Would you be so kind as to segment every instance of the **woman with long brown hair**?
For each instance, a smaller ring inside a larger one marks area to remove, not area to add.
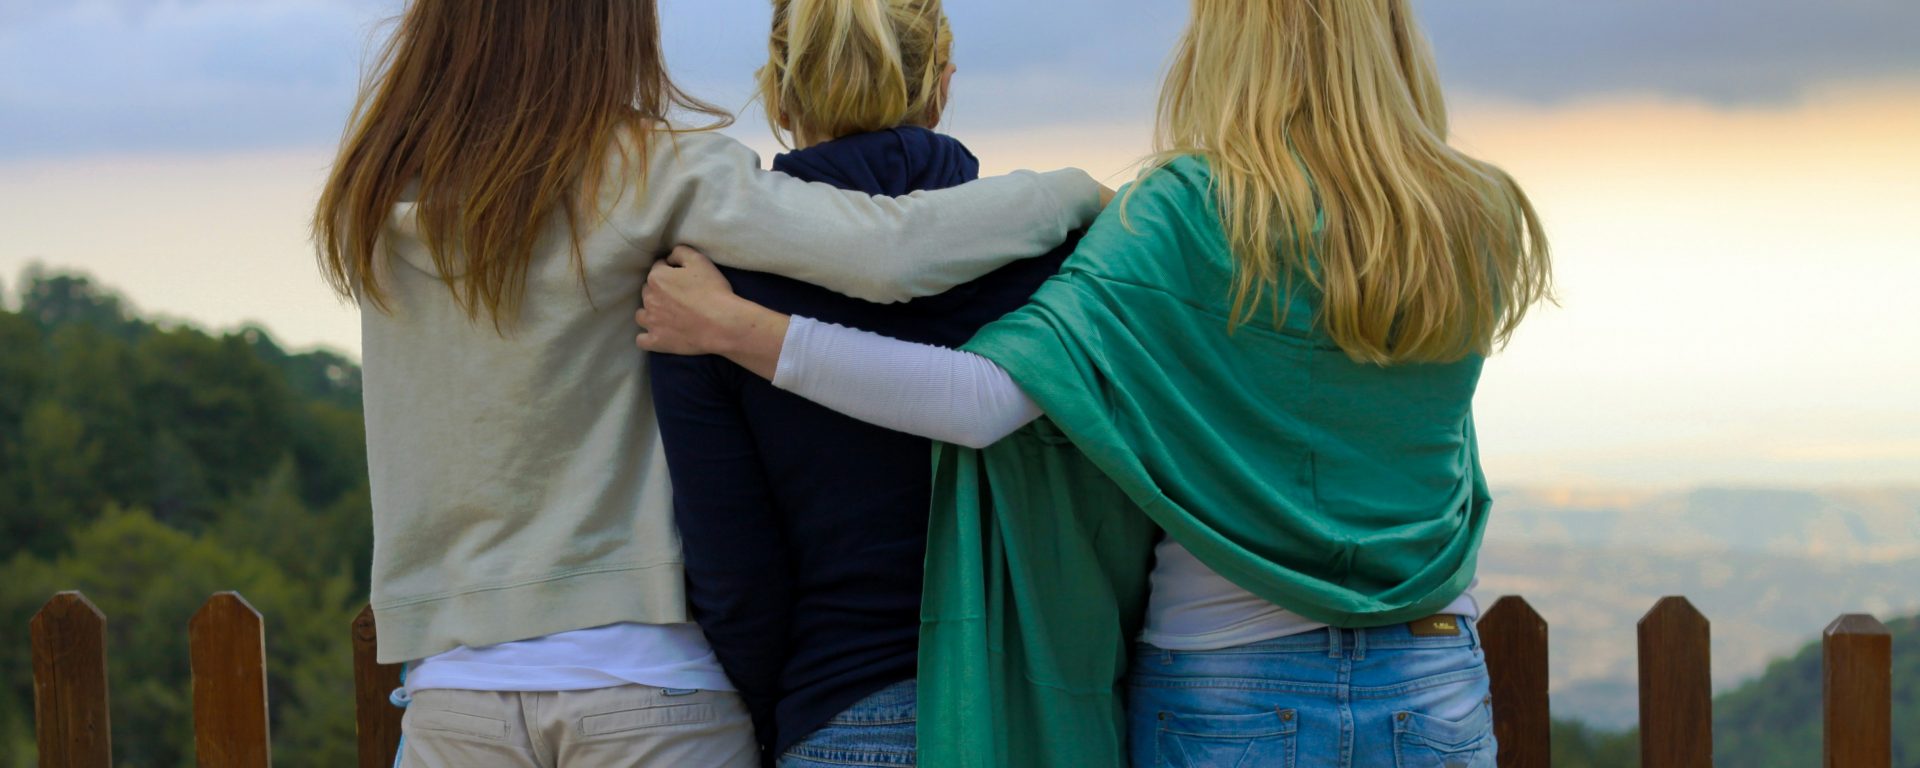
[[[314,218],[321,267],[340,296],[362,304],[367,428],[375,530],[372,601],[380,625],[380,661],[408,664],[405,766],[751,766],[760,762],[746,712],[687,609],[667,474],[640,356],[631,352],[629,326],[649,264],[676,244],[697,245],[727,264],[799,278],[873,301],[900,301],[946,290],[1017,259],[1045,253],[1098,213],[1105,191],[1082,172],[1024,173],[902,198],[869,197],[761,171],[754,153],[719,135],[676,127],[672,114],[723,115],[676,89],[664,69],[653,0],[412,0],[362,95]]]
[[[937,766],[1326,767],[1491,768],[1496,751],[1471,583],[1491,505],[1471,411],[1483,363],[1551,290],[1548,244],[1528,197],[1508,174],[1453,147],[1432,58],[1407,0],[1197,0],[1162,92],[1156,160],[1029,304],[984,329],[957,352],[776,313],[730,295],[724,277],[691,250],[655,267],[640,315],[643,349],[725,355],[780,387],[860,419],[955,444],[937,452],[920,658],[920,759]]]

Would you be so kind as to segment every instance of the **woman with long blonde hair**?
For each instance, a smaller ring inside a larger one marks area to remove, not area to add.
[[[1192,0],[1192,18],[1166,76],[1155,160],[1028,305],[981,331],[960,352],[921,346],[779,313],[736,299],[698,253],[682,252],[654,269],[638,342],[653,351],[722,353],[789,390],[851,415],[951,443],[937,453],[921,666],[921,758],[944,766],[1348,766],[1493,766],[1496,749],[1471,584],[1491,501],[1479,462],[1471,405],[1483,363],[1551,290],[1547,242],[1528,199],[1509,175],[1452,147],[1433,61],[1407,0]]]
[[[383,663],[407,663],[404,766],[755,766],[761,762],[745,707],[689,612],[664,453],[645,380],[646,358],[629,347],[629,322],[650,264],[679,243],[698,245],[728,264],[800,278],[867,299],[894,302],[939,292],[1055,246],[1099,211],[1103,190],[1083,173],[1021,174],[898,199],[840,190],[760,170],[758,158],[734,141],[670,122],[677,112],[723,116],[674,87],[663,66],[654,0],[411,0],[360,99],[314,218],[321,267],[338,293],[363,306],[365,399],[375,538],[371,589]]]

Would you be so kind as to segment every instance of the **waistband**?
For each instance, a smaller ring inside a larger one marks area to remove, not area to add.
[[[1351,657],[1362,658],[1370,650],[1469,648],[1479,649],[1480,637],[1474,621],[1465,617],[1441,614],[1406,623],[1374,628],[1345,629],[1331,626],[1236,647],[1210,651],[1169,651],[1174,654],[1193,653],[1231,654],[1323,652],[1334,658]]]

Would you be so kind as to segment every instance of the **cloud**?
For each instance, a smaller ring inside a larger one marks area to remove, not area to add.
[[[387,3],[321,0],[154,2],[15,2],[0,8],[0,106],[0,158],[91,153],[137,153],[155,151],[215,151],[329,144],[337,137],[354,95],[361,60]]]
[[[1539,101],[1562,101],[1589,95],[1618,93],[1657,94],[1728,104],[1789,100],[1834,83],[1920,76],[1920,4],[1907,0],[1604,0],[1600,2],[1541,2],[1537,0],[1416,0],[1450,84],[1480,92]]]
[[[0,134],[0,157],[325,146],[335,140],[351,100],[365,52],[380,20],[400,10],[401,0],[0,0]],[[1620,93],[1655,94],[1719,104],[1788,100],[1830,83],[1920,76],[1920,4],[1907,0],[1732,0],[1561,2],[1530,0],[1415,0],[1437,47],[1447,82],[1456,91],[1508,100],[1559,102]],[[962,75],[956,107],[963,126],[1009,128],[1145,118],[1151,111],[1158,72],[1186,18],[1186,4],[1175,0],[951,0]],[[765,58],[767,0],[661,0],[670,59],[683,83],[731,108],[746,104],[750,74]]]

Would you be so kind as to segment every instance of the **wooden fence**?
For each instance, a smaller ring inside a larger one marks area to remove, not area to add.
[[[189,621],[195,740],[201,768],[264,768],[270,764],[264,634],[260,615],[236,593],[215,594]],[[80,593],[68,592],[53,597],[31,622],[38,749],[41,768],[112,768],[105,639],[106,618]],[[1661,599],[1638,624],[1641,753],[1643,768],[1704,768],[1712,764],[1709,622],[1683,597]],[[1826,768],[1888,768],[1891,764],[1891,639],[1886,627],[1869,615],[1846,615],[1829,624],[1823,636]],[[1548,624],[1523,598],[1506,596],[1479,621],[1489,665],[1501,768],[1535,768],[1549,765]],[[400,668],[375,662],[377,628],[370,608],[352,623],[360,768],[389,768],[399,743],[401,711],[389,704],[388,694],[399,685]]]

